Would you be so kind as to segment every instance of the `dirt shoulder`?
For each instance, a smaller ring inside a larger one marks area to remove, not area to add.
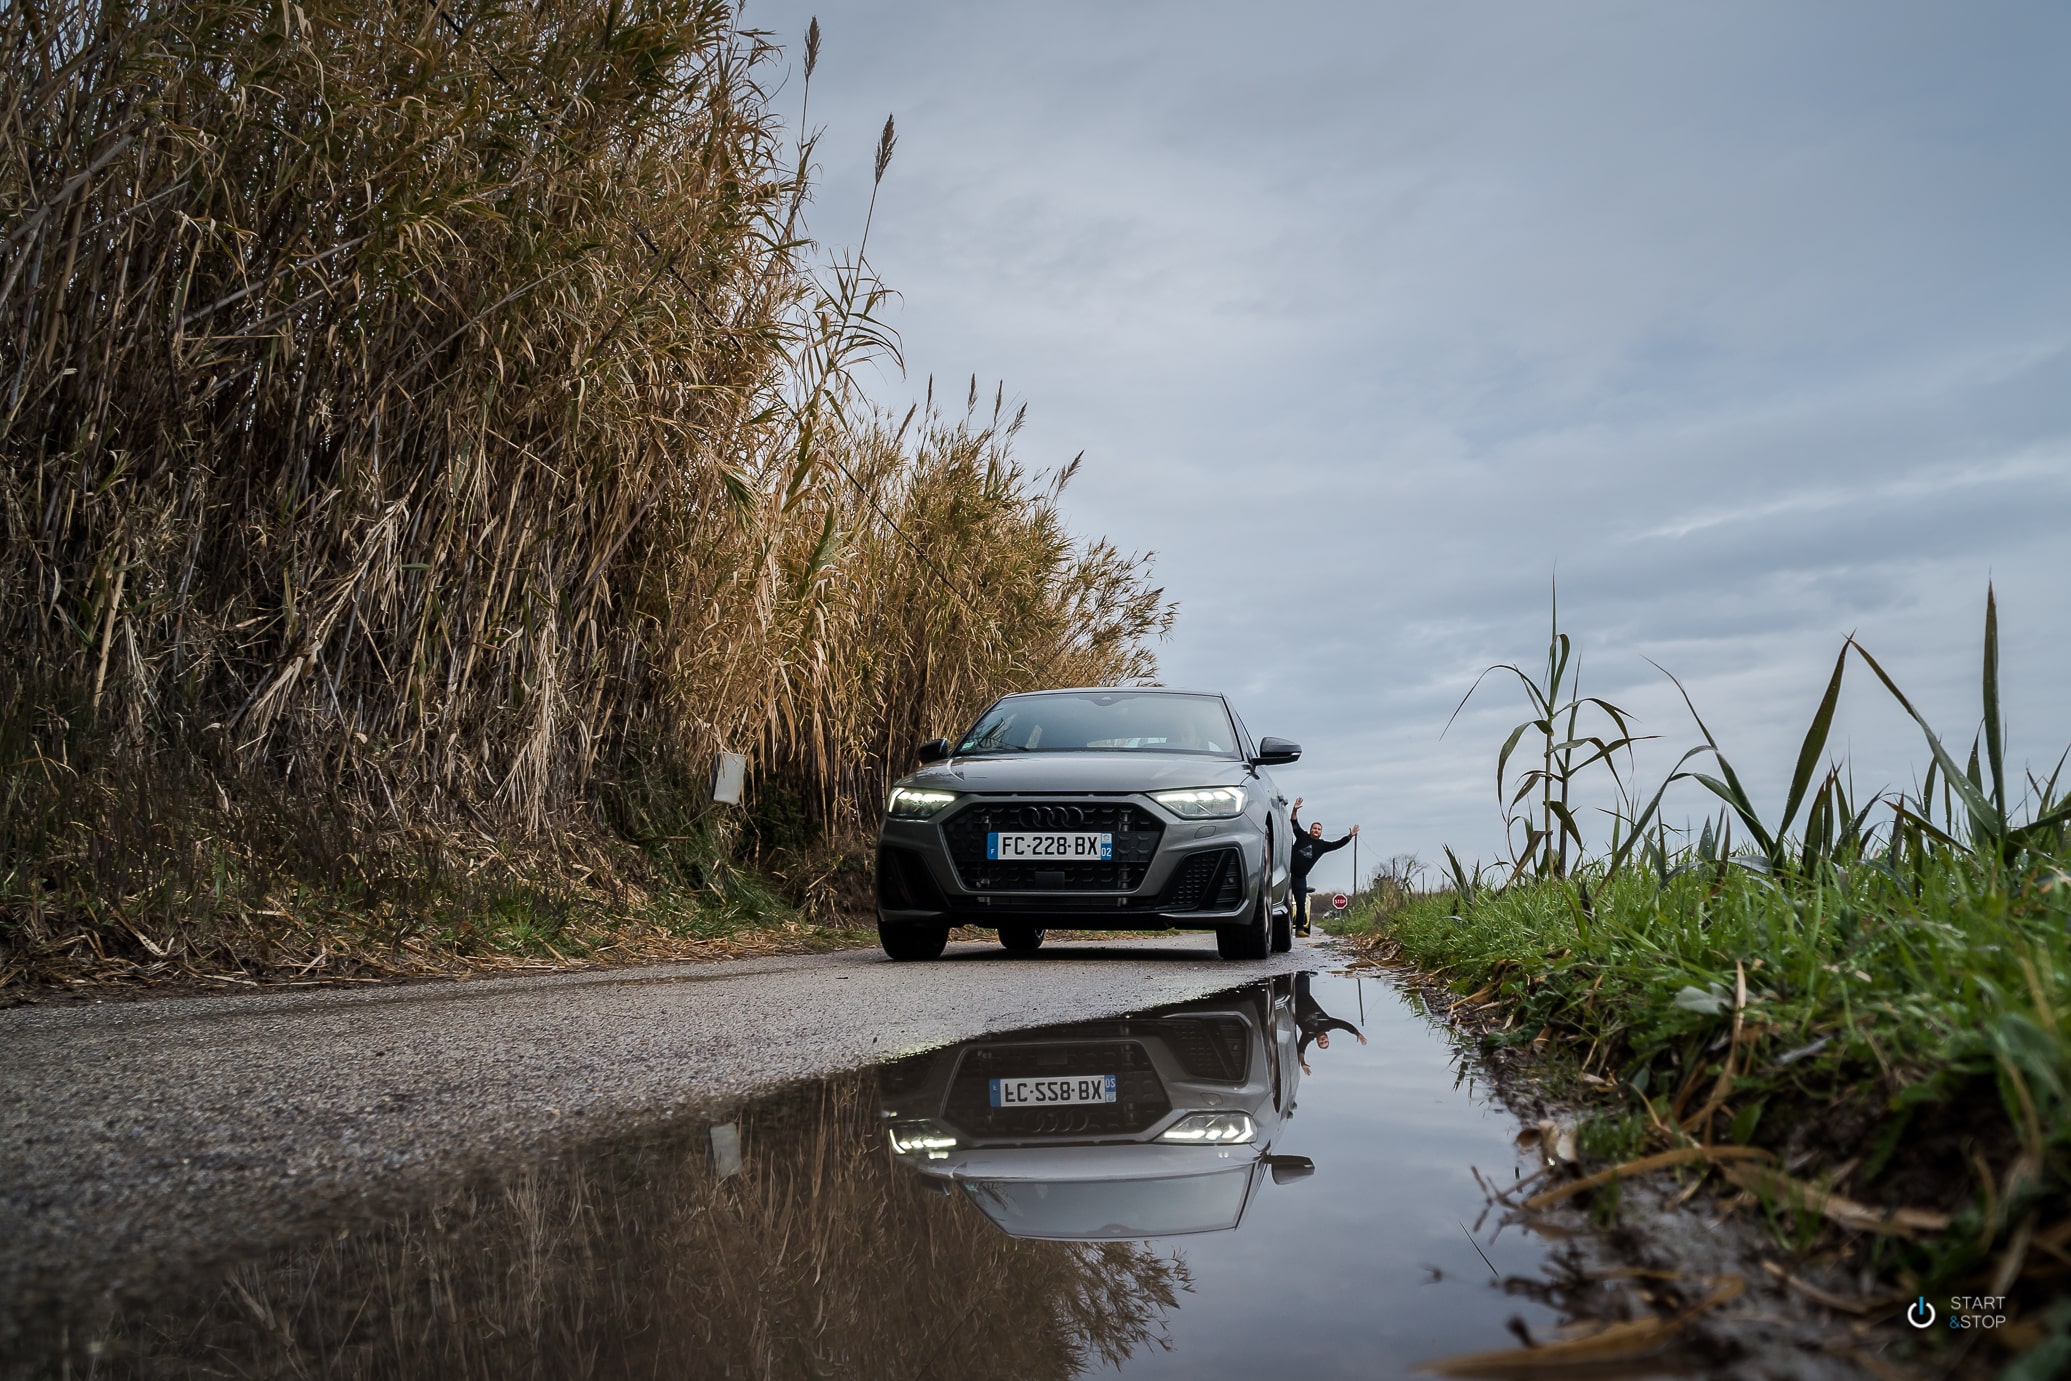
[[[490,978],[582,973],[670,964],[718,962],[875,949],[879,944],[874,925],[852,920],[846,925],[793,920],[710,937],[683,937],[659,927],[646,936],[617,934],[586,955],[463,954],[407,944],[382,953],[350,952],[336,959],[321,950],[317,962],[303,966],[259,964],[227,965],[218,973],[194,965],[140,964],[124,957],[86,956],[19,975],[0,988],[0,1009],[123,1002],[269,991],[373,988]],[[1110,930],[1060,933],[1056,938],[1074,943],[1136,940],[1171,935],[1166,931]],[[960,927],[949,934],[952,942],[993,941],[992,931]]]

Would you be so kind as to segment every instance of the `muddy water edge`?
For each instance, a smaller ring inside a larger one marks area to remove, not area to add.
[[[1581,1356],[1582,1375],[1875,1375],[1877,1340],[1836,1327],[1746,1275],[1747,1244],[1727,1225],[1628,1193],[1621,1204],[1521,1213],[1521,1182],[1566,1173],[1520,1139],[1516,1113],[1545,1114],[1520,1076],[1491,1071],[1429,1014],[1417,985],[1366,969],[1280,978],[1171,1008],[993,1036],[496,1167],[407,1204],[338,1212],[289,1241],[234,1259],[167,1262],[158,1278],[101,1283],[89,1293],[0,1302],[11,1315],[8,1376],[597,1376],[1063,1378],[1114,1368],[1127,1377],[1387,1376],[1434,1364],[1457,1375],[1541,1374],[1512,1354],[1625,1327],[1630,1345]]]

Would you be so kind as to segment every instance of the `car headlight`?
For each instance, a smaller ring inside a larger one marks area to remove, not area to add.
[[[1249,1143],[1255,1139],[1256,1127],[1249,1115],[1239,1112],[1196,1112],[1183,1117],[1158,1137],[1160,1142],[1190,1144],[1230,1144]]]
[[[891,792],[888,804],[888,814],[892,819],[925,820],[936,816],[959,799],[958,793],[922,788],[898,787]]]
[[[896,1123],[888,1129],[887,1134],[892,1151],[903,1154],[945,1152],[956,1147],[959,1141],[948,1128],[937,1122],[923,1119]]]
[[[1181,818],[1196,819],[1223,818],[1237,816],[1245,810],[1246,796],[1242,787],[1213,787],[1153,793],[1152,799]]]

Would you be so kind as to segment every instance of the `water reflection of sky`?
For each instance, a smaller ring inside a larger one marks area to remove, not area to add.
[[[917,1376],[1056,1381],[1117,1365],[1127,1377],[1398,1376],[1419,1360],[1506,1345],[1513,1314],[1537,1329],[1556,1321],[1544,1306],[1504,1293],[1465,1235],[1486,1205],[1469,1166],[1498,1181],[1514,1175],[1513,1120],[1458,1080],[1445,1036],[1385,981],[1315,975],[1310,992],[1325,1013],[1360,1025],[1311,1046],[1287,1117],[1255,1024],[1272,1013],[1282,1080],[1293,1070],[1297,1002],[1293,977],[1153,1013],[993,1036],[952,1050],[798,1086],[729,1113],[657,1124],[316,1209],[285,1241],[256,1236],[226,1256],[164,1260],[142,1273],[40,1298],[0,1298],[0,1375],[136,1375]],[[1135,1120],[1088,1139],[1081,1108],[1029,1140],[1005,1124],[975,1138],[938,1123],[905,1154],[891,1142],[892,1109],[983,1124],[985,1073],[1035,1070],[1045,1058],[1091,1061],[1124,1095],[1104,1116]],[[1156,1130],[1208,1115],[1257,1122],[1257,1142],[1217,1146],[1146,1141]],[[1505,1277],[1540,1277],[1547,1246],[1512,1229],[1493,1240],[1481,1245]],[[1164,1238],[1114,1242],[1154,1227]]]
[[[1456,1080],[1455,1060],[1442,1032],[1416,1014],[1400,991],[1384,981],[1318,974],[1312,994],[1328,1013],[1360,1023],[1369,1041],[1363,1046],[1340,1032],[1327,1050],[1310,1047],[1293,1117],[1282,1126],[1273,1151],[1313,1158],[1314,1176],[1288,1185],[1263,1184],[1237,1232],[1172,1240],[1191,1271],[1195,1289],[1166,1321],[1172,1350],[1141,1349],[1121,1368],[1126,1377],[1370,1377],[1403,1374],[1417,1360],[1511,1344],[1504,1321],[1519,1314],[1535,1331],[1558,1320],[1554,1310],[1502,1292],[1461,1228],[1473,1227],[1486,1202],[1468,1167],[1507,1181],[1516,1173],[1515,1118]],[[1539,1276],[1548,1246],[1512,1227],[1491,1240],[1496,1214],[1478,1235],[1482,1250],[1506,1277]]]

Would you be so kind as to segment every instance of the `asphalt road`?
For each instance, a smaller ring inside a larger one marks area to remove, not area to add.
[[[349,1203],[394,1200],[431,1178],[648,1120],[715,1111],[789,1083],[1016,1026],[1091,1018],[1192,998],[1268,974],[1315,966],[1320,956],[1306,945],[1262,964],[1218,960],[1209,934],[1154,940],[1051,945],[1035,956],[1010,956],[991,943],[956,945],[938,963],[893,965],[875,951],[366,989],[266,993],[0,1010],[0,1349],[35,1300],[124,1287],[269,1243]]]

